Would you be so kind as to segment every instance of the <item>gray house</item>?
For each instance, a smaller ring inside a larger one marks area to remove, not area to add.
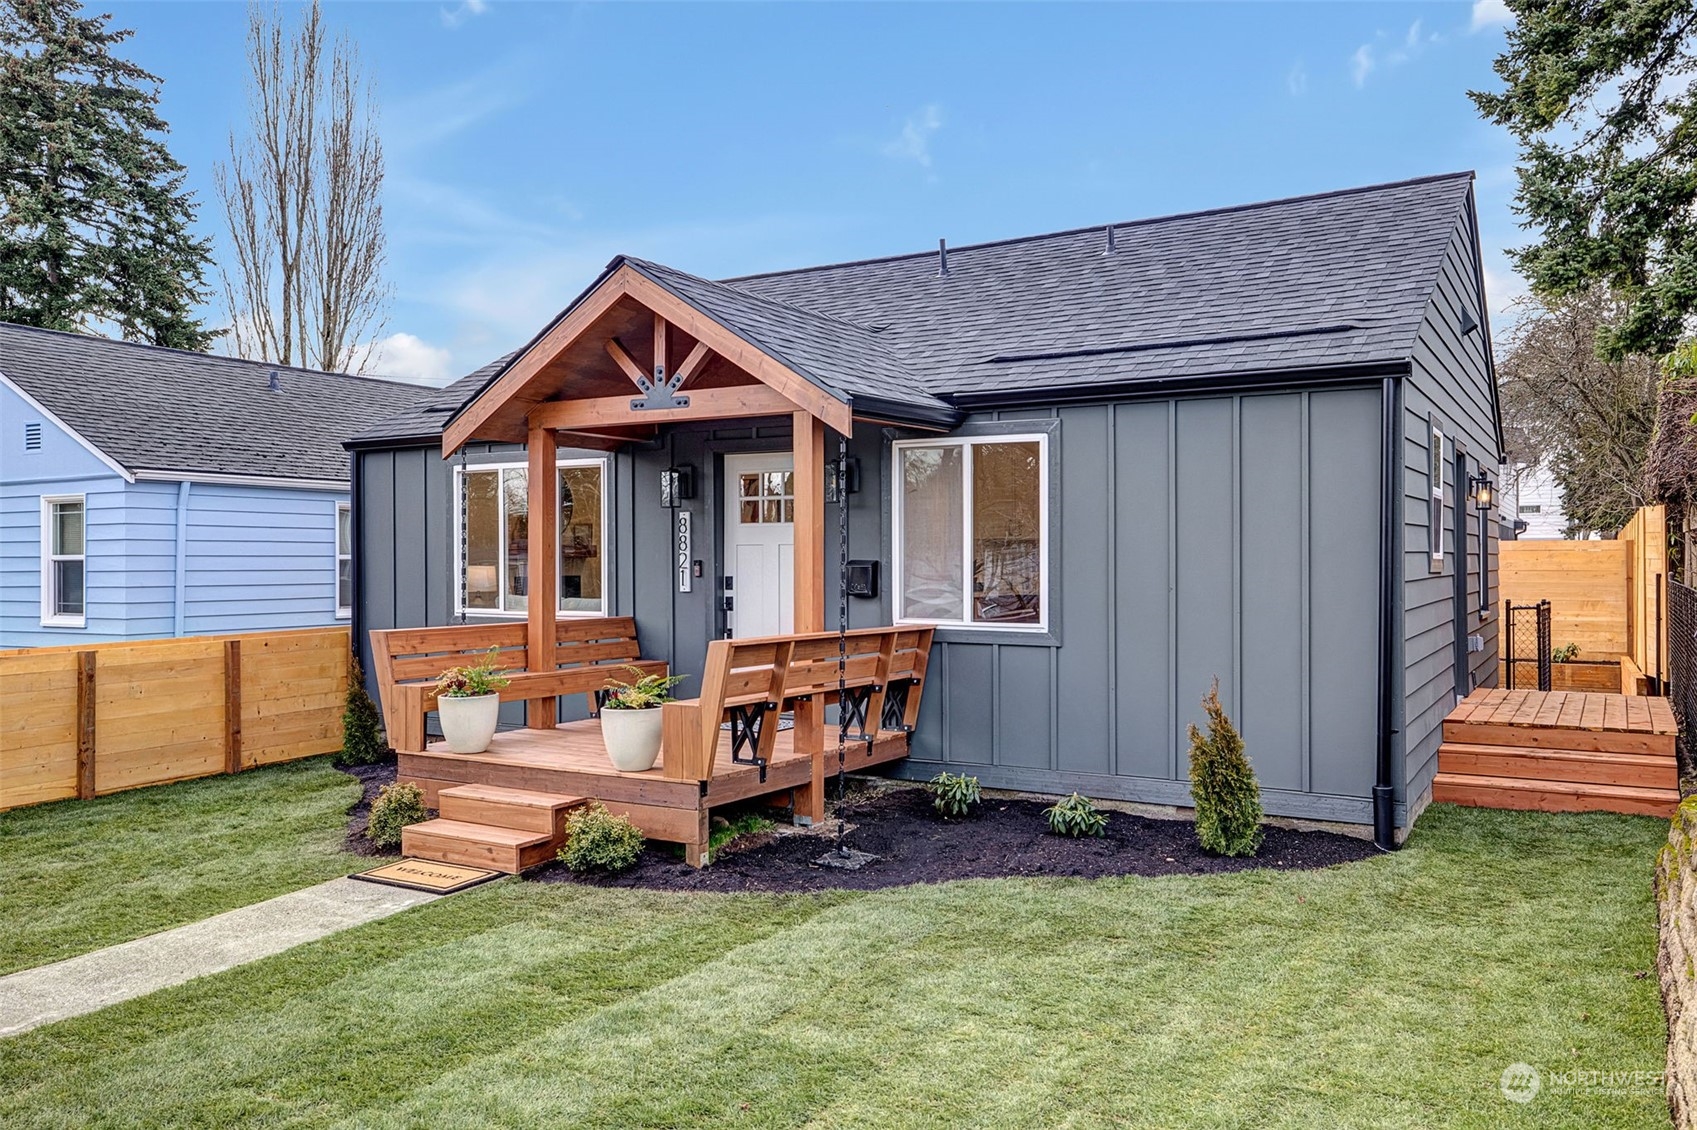
[[[840,556],[850,562],[849,624],[937,624],[921,720],[900,774],[923,779],[944,768],[974,773],[988,786],[1187,805],[1186,733],[1212,680],[1244,735],[1271,814],[1370,824],[1384,846],[1399,838],[1429,799],[1442,718],[1462,693],[1496,678],[1495,526],[1475,498],[1497,475],[1501,446],[1471,175],[1458,174],[1253,205],[716,282],[621,256],[530,343],[348,443],[353,456],[357,629],[436,625],[612,615],[634,616],[644,653],[695,673],[710,638],[836,628]],[[531,501],[558,510],[554,577],[535,577],[528,517]]]

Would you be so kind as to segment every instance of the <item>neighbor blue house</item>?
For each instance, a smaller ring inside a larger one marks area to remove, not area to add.
[[[286,367],[0,323],[0,648],[280,629],[332,624],[349,617],[352,576],[348,525],[349,463],[341,443],[376,419],[412,408],[429,390],[397,382]]]

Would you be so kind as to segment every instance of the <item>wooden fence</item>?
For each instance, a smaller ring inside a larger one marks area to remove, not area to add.
[[[132,788],[240,770],[335,751],[342,743],[341,721],[348,681],[349,632],[333,628],[0,651],[0,810],[60,799],[92,797]]]
[[[1636,676],[1661,677],[1666,665],[1665,573],[1667,552],[1664,507],[1656,506],[1641,509],[1615,539],[1590,541],[1548,540],[1506,541],[1500,545],[1501,597],[1518,605],[1551,601],[1552,643],[1555,648],[1576,643],[1581,660],[1623,664],[1627,681]]]

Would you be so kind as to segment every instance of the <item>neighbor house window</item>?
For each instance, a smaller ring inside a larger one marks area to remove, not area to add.
[[[1432,572],[1442,572],[1444,561],[1443,522],[1444,510],[1444,436],[1434,417],[1430,426],[1429,479],[1430,491],[1429,510],[1430,568]]]
[[[515,614],[526,613],[529,584],[528,467],[516,465],[465,468],[457,472],[459,521],[456,536],[462,589],[456,595],[456,606],[470,613]],[[605,616],[606,560],[605,464],[600,461],[565,461],[557,467],[559,500],[557,568],[560,612]]]
[[[86,561],[85,500],[82,495],[42,498],[42,624],[52,626],[84,627],[86,622]]]
[[[1047,530],[1047,437],[1039,435],[905,442],[894,445],[896,617],[901,620],[1038,629],[1046,624]]]
[[[339,618],[351,618],[352,604],[352,550],[351,505],[347,503],[338,503],[336,507],[336,600],[335,615]]]

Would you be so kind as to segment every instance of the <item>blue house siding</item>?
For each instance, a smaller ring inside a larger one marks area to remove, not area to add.
[[[319,626],[341,622],[335,616],[335,525],[337,504],[348,499],[345,491],[194,482],[129,481],[13,390],[0,384],[0,649],[174,636],[179,632],[179,589],[182,597],[181,634],[197,635]],[[87,509],[86,626],[79,628],[41,625],[42,496],[85,495]],[[40,425],[39,449],[26,449],[26,425]],[[183,538],[179,578],[179,527]]]

